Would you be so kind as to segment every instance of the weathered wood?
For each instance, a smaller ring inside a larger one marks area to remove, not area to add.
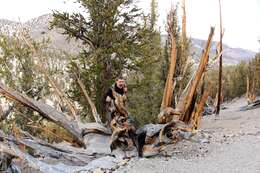
[[[15,138],[9,135],[10,136],[5,135],[1,130],[0,132],[0,153],[3,153],[12,158],[17,157],[27,163],[27,167],[31,168],[36,171],[44,172],[59,173],[63,173],[91,172],[98,168],[110,169],[114,169],[117,165],[120,160],[109,156],[110,154],[108,137],[100,135],[100,138],[95,138],[96,134],[89,134],[88,145],[87,149],[78,148],[72,147],[69,143],[51,144],[36,138],[28,134],[26,138]],[[25,152],[18,147],[18,145],[23,145],[30,149],[30,154]]]
[[[211,44],[214,33],[214,29],[215,28],[211,27],[207,42],[201,58],[200,63],[196,72],[194,78],[193,78],[186,96],[182,98],[184,99],[182,100],[180,100],[177,106],[176,105],[177,110],[181,110],[183,113],[181,118],[182,120],[189,109],[189,107],[190,107],[195,93],[201,78],[204,72],[205,72],[209,57],[208,55],[209,55]]]
[[[77,166],[68,164],[60,163],[61,162],[49,164],[32,156],[22,151],[12,142],[8,142],[7,144],[2,142],[0,142],[0,151],[1,153],[5,153],[11,156],[17,157],[26,162],[29,167],[34,169],[35,170],[46,173],[48,172],[53,173],[68,173],[89,172],[93,172],[95,169],[99,168],[108,169],[115,169],[119,161],[118,159],[108,156],[99,158],[91,161],[87,164],[85,164],[81,166]]]
[[[89,104],[91,108],[92,114],[94,118],[97,123],[102,123],[101,119],[94,104],[90,98],[86,90],[84,85],[80,79],[78,78],[80,77],[76,77],[76,80],[79,86],[82,93],[83,93],[84,97]]]
[[[221,97],[222,95],[222,55],[221,53],[219,60],[219,72],[218,87],[218,97],[217,101],[216,114],[218,115],[220,112]],[[222,36],[223,38],[222,32],[223,34],[222,29],[222,20],[221,5],[221,0],[219,0],[219,7],[220,23],[220,45],[218,53],[219,51],[219,53],[222,52]]]
[[[165,143],[174,143],[179,141],[182,137],[180,133],[178,132],[191,132],[192,130],[192,128],[188,126],[188,125],[183,122],[179,120],[172,120],[172,121],[167,123],[160,131],[159,136],[159,144],[161,145]],[[172,136],[172,139],[167,142],[165,142],[165,135],[168,136]]]
[[[82,136],[84,136],[90,133],[97,133],[107,135],[111,135],[112,133],[111,129],[109,129],[103,126],[102,124],[98,123],[85,123],[87,124],[82,124],[81,126],[82,132]]]
[[[172,119],[179,119],[181,115],[181,112],[178,111],[170,107],[168,107],[164,109],[158,114],[158,119],[160,124],[162,124],[172,121]]]
[[[0,83],[0,94],[7,98],[11,100],[16,101],[24,105],[25,106],[30,108],[37,112],[42,116],[67,130],[72,136],[74,138],[75,142],[81,146],[84,146],[83,138],[82,137],[82,133],[78,126],[77,122],[73,121],[74,120],[67,119],[67,116],[60,112],[59,112],[52,107],[42,102],[38,101],[36,101],[14,90],[7,88],[4,84]]]
[[[196,106],[197,99],[198,95],[197,90],[194,94],[190,105],[186,111],[185,114],[182,115],[181,120],[186,123],[188,124],[189,123],[192,116],[192,114]]]
[[[172,9],[169,16],[168,21],[169,33],[171,33],[171,57],[170,62],[167,78],[163,95],[163,97],[161,105],[161,110],[162,110],[167,107],[170,107],[171,105],[173,94],[173,87],[174,82],[173,80],[175,69],[177,57],[177,53],[175,36],[172,34],[173,32],[173,27],[172,29],[173,23],[173,18],[176,13],[176,9]]]
[[[117,111],[121,116],[128,117],[129,114],[126,108],[126,97],[127,96],[118,94],[114,91],[112,91],[112,93],[115,99],[114,102],[114,106],[115,106]]]
[[[205,104],[209,95],[209,91],[204,91],[202,95],[202,97],[199,103],[196,107],[197,107],[193,114],[193,116],[191,120],[192,128],[195,130],[197,130],[200,124],[200,123],[202,116]]]
[[[189,64],[188,51],[188,42],[186,30],[186,0],[182,0],[182,9],[183,13],[182,18],[182,27],[181,42],[182,58],[180,60],[181,64],[185,63],[184,67],[182,64],[182,68],[180,76],[181,80],[179,82],[179,86],[178,97],[180,97],[181,91],[183,89],[184,81],[184,77],[188,68]]]
[[[36,159],[30,155],[20,150],[14,143],[10,142],[7,144],[0,142],[0,151],[1,153],[5,153],[12,156],[17,157],[21,159],[26,161],[30,167],[43,172],[49,172],[58,173],[62,173],[62,171],[59,171],[52,168],[54,167],[50,167],[52,166]]]
[[[56,145],[50,144],[34,137],[32,139],[24,138],[15,138],[12,136],[7,136],[2,132],[0,132],[0,139],[3,140],[13,143],[19,146],[23,146],[27,148],[31,148],[30,153],[37,157],[55,159],[60,160],[60,162],[66,163],[70,163],[76,165],[84,165],[88,163],[90,161],[97,157],[98,156],[95,156],[91,153],[85,152],[85,150],[78,150],[78,148],[73,147],[69,147],[70,145],[69,143],[65,143],[65,145],[60,145],[62,144]]]
[[[186,41],[186,36],[187,38],[186,33],[186,0],[182,0],[182,9],[183,13],[182,18],[182,42],[183,46],[182,44],[183,49],[185,49],[184,45],[186,44],[184,44]]]

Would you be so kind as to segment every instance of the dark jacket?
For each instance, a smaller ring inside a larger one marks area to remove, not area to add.
[[[114,96],[113,95],[113,90],[118,94],[123,95],[125,94],[124,89],[124,88],[121,89],[116,86],[116,84],[114,84],[111,88],[110,87],[105,95],[104,99],[104,103],[106,110],[106,114],[108,122],[110,123],[114,116],[114,114],[116,110],[115,106],[113,102],[114,101],[106,101],[107,97],[109,97],[113,100],[115,100]]]
[[[117,93],[121,95],[124,95],[125,94],[124,89],[125,88],[120,89],[120,87],[119,89],[115,83],[111,88],[110,87],[105,96],[105,100],[106,99],[108,95],[111,99],[115,100],[114,96],[113,95],[112,90],[113,90]]]

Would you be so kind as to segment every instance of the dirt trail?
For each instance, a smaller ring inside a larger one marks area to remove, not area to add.
[[[145,158],[132,160],[127,166],[118,169],[116,172],[145,173],[169,173],[173,172],[184,173],[209,173],[207,172],[216,173],[241,173],[255,173],[260,172],[260,109],[257,109],[245,111],[240,111],[241,107],[246,105],[246,100],[242,99],[239,99],[226,105],[227,109],[223,110],[217,118],[215,115],[204,117],[201,126],[201,130],[195,138],[198,142],[185,141],[178,143],[175,148],[172,148],[172,155],[168,157]]]

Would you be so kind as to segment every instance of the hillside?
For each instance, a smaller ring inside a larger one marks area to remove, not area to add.
[[[242,61],[246,61],[246,62],[250,60],[255,57],[255,52],[248,50],[240,48],[236,48],[228,47],[230,46],[224,44],[223,47],[223,63],[226,65],[232,65],[237,64]],[[191,41],[192,46],[191,51],[191,53],[195,59],[198,59],[201,54],[201,53],[206,42],[205,40],[198,39],[192,38]],[[217,42],[213,42],[211,52],[211,56],[214,56],[217,44]]]
[[[253,58],[254,58],[255,54],[255,52],[246,49],[240,48],[232,48],[225,44],[223,44],[223,61],[224,65],[235,65],[241,62],[241,61],[245,61],[247,62]],[[195,38],[191,38],[191,47],[190,54],[196,62],[199,61],[200,56],[202,51],[203,50],[206,43],[206,40],[199,39]],[[211,57],[214,57],[216,48],[217,42],[213,42],[210,54]],[[166,35],[162,35],[162,44],[164,44],[166,40],[167,36]]]
[[[65,36],[61,34],[62,32],[63,31],[57,29],[51,30],[49,30],[49,23],[52,19],[52,15],[51,14],[47,14],[33,19],[21,24],[17,22],[3,19],[1,20],[0,18],[0,30],[5,33],[12,34],[15,32],[19,32],[20,28],[23,27],[27,28],[30,32],[31,37],[37,40],[44,38],[49,38],[51,43],[50,44],[50,48],[53,49],[61,51],[67,51],[70,53],[74,54],[78,53],[80,49],[80,45],[72,39],[68,40]]]

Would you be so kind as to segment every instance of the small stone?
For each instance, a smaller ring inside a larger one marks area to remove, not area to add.
[[[123,160],[120,162],[119,162],[118,166],[124,166],[131,160],[129,159],[125,159]]]
[[[200,139],[200,143],[210,143],[210,141],[208,139],[204,138],[202,139]]]
[[[95,173],[106,173],[100,168],[96,169],[92,172]]]
[[[118,159],[123,160],[126,156],[125,152],[120,148],[118,148],[112,151],[112,155],[116,157]]]

